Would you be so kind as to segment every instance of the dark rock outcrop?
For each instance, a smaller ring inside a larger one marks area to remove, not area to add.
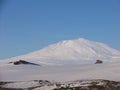
[[[96,60],[95,64],[100,64],[104,62],[101,60]]]
[[[66,85],[63,86],[65,87],[61,87],[62,85],[59,87],[52,90],[120,90],[120,82],[111,81],[107,80],[94,80],[88,81],[90,80],[86,80],[84,81],[77,81],[77,84],[76,82],[70,83]]]
[[[9,64],[12,63],[15,65],[25,64],[36,65],[41,66],[38,64],[33,63],[23,60],[18,60],[20,61],[10,62],[9,63]]]
[[[26,88],[8,88],[3,85],[7,84],[6,85],[8,84],[9,86],[9,83],[5,82],[0,83],[0,90],[31,90],[35,89],[40,90],[44,90],[41,88],[45,86],[46,88],[47,86],[47,90],[120,90],[120,82],[105,80],[101,80],[97,79],[99,80],[82,80],[67,82],[64,83],[60,82],[62,83],[58,82],[60,83],[55,82],[51,82],[46,80],[34,80],[34,82],[38,82],[37,86],[33,86]],[[52,89],[48,88],[50,87],[54,87]],[[13,82],[11,83],[15,83],[17,82]]]

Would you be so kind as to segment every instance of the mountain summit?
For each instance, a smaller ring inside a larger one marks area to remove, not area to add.
[[[37,51],[32,52],[24,55],[18,56],[10,59],[8,59],[13,61],[16,60],[25,60],[39,63],[45,65],[55,65],[78,64],[89,63],[93,63],[98,59],[102,60],[104,62],[111,62],[118,61],[120,58],[120,52],[112,48],[105,44],[97,42],[86,40],[88,39],[81,38],[77,38],[79,39],[71,40],[66,40],[59,42],[55,44],[50,45],[44,48]]]

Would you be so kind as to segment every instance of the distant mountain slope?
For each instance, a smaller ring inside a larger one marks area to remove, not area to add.
[[[93,63],[98,59],[103,60],[105,62],[112,62],[120,60],[120,51],[118,51],[112,48],[105,44],[97,42],[91,41],[81,38],[73,40],[66,40],[59,42],[55,44],[50,45],[44,48],[37,51],[36,51],[23,55],[9,59],[10,60],[14,61],[15,60],[20,60],[18,59],[33,61],[31,62],[35,62],[45,65],[55,65],[78,64],[89,63]]]

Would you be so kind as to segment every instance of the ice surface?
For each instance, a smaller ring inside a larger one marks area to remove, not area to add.
[[[76,80],[93,79],[106,79],[111,80],[120,81],[120,77],[119,79],[120,73],[120,62],[111,62],[113,63],[98,64],[94,64],[78,65],[62,66],[42,66],[26,65],[16,65],[18,66],[12,65],[4,65],[0,66],[0,81],[20,81],[37,80],[42,80],[59,81],[67,81]]]

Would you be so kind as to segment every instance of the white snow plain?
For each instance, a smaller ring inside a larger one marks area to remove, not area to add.
[[[43,66],[27,65],[14,65],[10,64],[6,66],[7,65],[4,65],[0,66],[0,81],[22,81],[39,80],[45,80],[62,82],[65,81],[81,80],[92,79],[105,79],[109,80],[120,81],[120,62],[111,62],[113,63],[96,64],[92,64],[78,65],[62,66]]]

